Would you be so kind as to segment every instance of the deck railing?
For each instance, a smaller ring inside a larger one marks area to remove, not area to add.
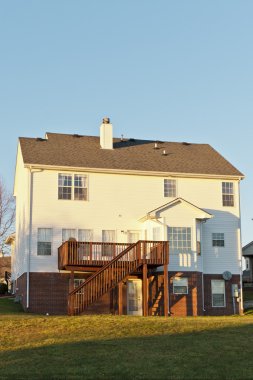
[[[113,243],[91,242],[66,241],[59,247],[58,252],[58,261],[59,269],[63,269],[67,266],[71,266],[100,265],[100,266],[117,256],[123,251],[131,244],[127,243]]]
[[[72,291],[69,295],[69,315],[75,315],[79,314],[85,310],[85,308],[94,302],[103,295],[116,286],[119,282],[123,281],[126,277],[138,269],[143,264],[163,265],[168,263],[168,242],[138,241],[138,242],[130,245],[110,261],[108,262],[100,269],[92,275],[83,283]]]

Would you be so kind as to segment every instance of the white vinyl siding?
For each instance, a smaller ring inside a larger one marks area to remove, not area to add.
[[[188,278],[176,277],[174,278],[173,279],[173,294],[188,294]]]
[[[51,255],[52,243],[52,229],[50,228],[38,228],[37,241],[37,255],[42,256],[49,256]]]
[[[225,281],[223,280],[211,280],[212,298],[212,306],[215,307],[225,307]]]

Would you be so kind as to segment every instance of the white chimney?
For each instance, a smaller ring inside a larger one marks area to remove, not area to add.
[[[113,149],[113,130],[111,122],[110,124],[110,120],[107,116],[105,119],[104,117],[100,128],[100,145],[102,149]]]

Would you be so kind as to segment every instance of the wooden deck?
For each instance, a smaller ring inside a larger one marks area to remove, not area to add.
[[[60,270],[71,270],[71,283],[69,296],[68,307],[70,315],[76,315],[82,313],[86,308],[97,300],[106,293],[118,286],[119,292],[119,310],[122,310],[122,282],[128,278],[128,276],[138,271],[142,275],[143,287],[143,315],[148,316],[148,304],[147,287],[148,269],[164,266],[164,315],[168,315],[168,277],[167,266],[169,259],[169,245],[167,241],[151,241],[141,240],[133,244],[123,243],[80,242],[74,241],[68,241],[63,243],[58,250],[58,265]],[[89,271],[94,273],[89,277],[78,287],[74,288],[74,271]]]
[[[91,242],[65,241],[58,249],[58,268],[61,270],[90,270],[97,269],[103,266],[119,255],[131,245],[130,243],[113,243]],[[150,266],[156,266],[163,265],[165,261],[164,253],[164,247],[162,246],[160,241],[146,241],[139,241],[139,259],[144,261]],[[133,255],[127,258],[128,261],[134,258]],[[127,259],[125,258],[121,258],[121,263]]]

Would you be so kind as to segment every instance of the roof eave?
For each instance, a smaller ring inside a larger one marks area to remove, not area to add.
[[[41,164],[25,163],[23,167],[30,168],[39,169],[56,170],[73,171],[88,172],[105,173],[118,174],[135,175],[158,176],[162,176],[190,178],[220,179],[242,180],[246,177],[242,174],[235,175],[227,174],[212,174],[196,173],[174,172],[146,171],[140,170],[118,169],[102,168],[98,168],[67,166],[47,165]]]

